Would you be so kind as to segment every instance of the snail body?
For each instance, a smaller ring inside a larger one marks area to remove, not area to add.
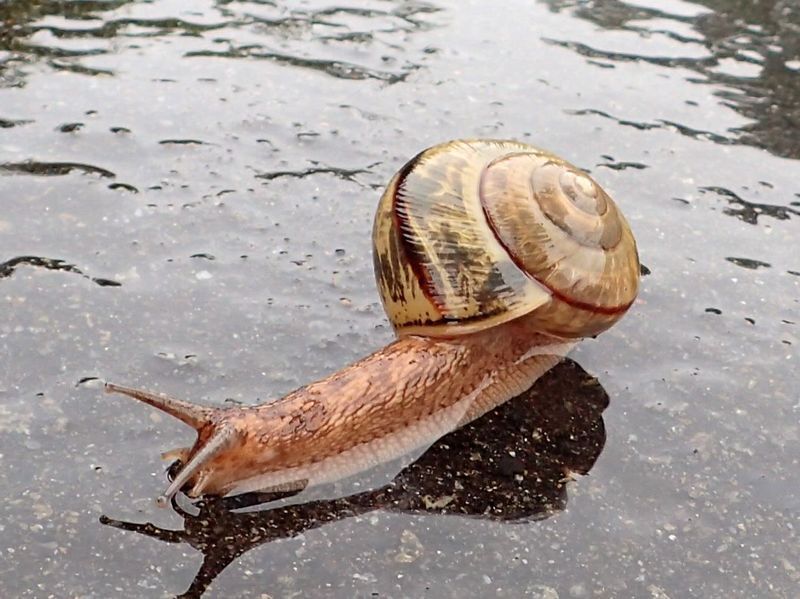
[[[181,489],[191,497],[298,488],[338,479],[422,447],[528,389],[538,377],[555,365],[581,337],[596,335],[616,322],[633,303],[638,289],[639,266],[634,237],[614,202],[589,176],[563,160],[533,146],[511,141],[469,140],[444,143],[421,152],[396,173],[379,202],[373,232],[373,254],[379,294],[398,339],[364,359],[273,402],[254,406],[209,407],[108,383],[106,389],[142,400],[180,419],[198,432],[194,445],[164,454],[180,460],[180,469],[159,502],[164,504]]]

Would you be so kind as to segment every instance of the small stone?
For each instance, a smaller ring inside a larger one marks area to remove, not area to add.
[[[584,585],[579,583],[579,584],[572,585],[569,589],[569,593],[571,597],[584,597],[588,594]]]
[[[429,495],[424,495],[422,498],[423,502],[425,505],[426,509],[438,510],[443,508],[450,504],[454,499],[454,495],[446,495],[436,498],[434,498]]]
[[[555,588],[544,585],[537,584],[532,586],[528,586],[525,590],[524,596],[533,599],[559,599],[559,594]]]
[[[422,555],[424,548],[416,535],[411,531],[407,529],[401,533],[400,545],[397,552],[394,557],[394,561],[398,563],[413,563]]]

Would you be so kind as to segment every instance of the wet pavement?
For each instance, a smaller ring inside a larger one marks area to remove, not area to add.
[[[297,597],[796,597],[800,579],[800,382],[796,364],[800,307],[800,11],[794,1],[511,1],[499,8],[479,2],[173,2],[7,2],[0,6],[0,573],[2,597],[159,597],[178,596]],[[531,390],[488,417],[443,439],[386,485],[363,482],[264,510],[233,499],[159,510],[153,500],[167,482],[158,452],[191,440],[189,429],[127,399],[102,395],[99,381],[106,379],[210,402],[265,402],[373,351],[392,338],[373,283],[369,237],[374,207],[388,177],[418,150],[448,138],[479,137],[517,138],[550,149],[591,172],[618,202],[634,228],[645,270],[639,301],[616,327],[579,347]]]

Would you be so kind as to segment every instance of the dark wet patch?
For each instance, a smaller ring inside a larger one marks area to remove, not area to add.
[[[642,131],[658,129],[665,130],[674,130],[681,134],[690,138],[711,141],[719,145],[730,145],[742,143],[734,138],[727,137],[710,131],[693,128],[673,121],[658,119],[654,122],[639,122],[616,117],[606,112],[595,109],[581,109],[579,110],[565,110],[565,113],[580,116],[584,116],[588,115],[599,116],[613,121],[621,126],[632,127]]]
[[[119,282],[110,279],[95,277],[90,279],[99,286],[108,287],[120,287],[122,284]]]
[[[184,530],[170,530],[147,523],[124,522],[102,515],[100,523],[170,543],[185,543],[204,555],[203,563],[183,597],[199,598],[222,571],[243,554],[263,544],[296,536],[326,524],[380,510],[404,513],[467,516],[497,521],[541,520],[567,508],[567,485],[573,476],[588,474],[606,443],[602,413],[608,405],[608,396],[598,381],[569,359],[546,374],[529,390],[469,425],[440,439],[411,465],[404,469],[387,486],[337,499],[326,499],[246,513],[232,511],[291,497],[294,492],[251,494],[224,499],[206,498],[196,503],[190,512],[174,499],[171,506],[184,520]],[[169,476],[174,476],[181,463],[170,465]]]
[[[31,160],[13,163],[12,162],[0,163],[0,172],[29,174],[43,176],[61,176],[69,174],[73,171],[77,171],[89,174],[96,174],[102,177],[111,178],[116,177],[115,173],[104,168],[88,164],[68,162],[44,162]]]
[[[23,43],[19,45],[24,46],[25,52],[37,57],[44,58],[66,59],[69,58],[90,57],[106,54],[105,50],[100,48],[79,50],[71,50],[64,48],[49,46],[43,46]],[[56,64],[67,65],[72,63],[58,61]]]
[[[52,59],[47,62],[54,70],[61,71],[90,76],[112,76],[116,73],[109,69],[103,69],[85,66],[73,60],[61,59]]]
[[[53,271],[58,271],[74,273],[92,281],[98,285],[103,286],[121,286],[121,283],[108,279],[91,277],[85,274],[73,264],[68,263],[63,260],[36,256],[19,256],[0,263],[0,279],[9,277],[14,274],[17,268],[21,266],[31,266]]]
[[[771,267],[771,264],[761,261],[752,259],[737,257],[727,257],[724,259],[738,266],[749,269],[754,270],[760,268],[767,268]]]
[[[109,39],[119,37],[150,37],[163,35],[172,31],[177,30],[185,33],[198,35],[204,32],[222,28],[235,23],[228,21],[207,24],[191,22],[183,19],[170,17],[158,19],[134,18],[122,18],[106,20],[97,26],[93,27],[71,29],[50,25],[29,26],[20,32],[24,35],[30,35],[37,31],[47,31],[51,33],[57,38],[67,39],[82,38],[90,38]],[[126,4],[127,2],[111,2],[105,3],[88,1],[84,10],[88,13],[112,8],[114,4]],[[128,30],[141,30],[136,34]]]
[[[373,79],[392,84],[404,81],[416,66],[412,65],[407,66],[405,71],[400,73],[387,72],[337,60],[316,59],[272,52],[262,50],[260,46],[247,46],[221,51],[206,50],[186,52],[185,57],[247,58],[267,60],[288,66],[304,68],[324,73],[333,77],[343,79],[358,80]]]
[[[635,162],[613,162],[609,163],[600,163],[595,166],[608,168],[614,170],[625,170],[631,168],[641,170],[649,168],[646,164]]]
[[[639,122],[617,118],[604,111],[593,109],[582,109],[576,110],[570,109],[566,109],[563,111],[567,114],[579,116],[591,115],[600,116],[611,120],[623,126],[629,126],[639,130],[647,130],[659,128],[658,124]]]
[[[0,118],[0,128],[4,128],[4,129],[16,127],[28,124],[35,122],[29,119],[12,119]]]
[[[112,190],[121,190],[128,191],[134,193],[139,193],[139,190],[134,186],[130,184],[120,182],[116,182],[109,185],[108,184],[108,188]]]
[[[766,216],[774,218],[778,220],[787,220],[792,216],[796,216],[800,215],[800,210],[796,210],[792,208],[788,207],[750,202],[742,198],[734,192],[726,188],[715,186],[699,187],[700,192],[712,192],[722,197],[728,202],[729,206],[723,210],[723,213],[737,218],[742,221],[752,225],[758,225],[758,219],[762,216]]]
[[[659,56],[649,56],[627,53],[601,50],[584,43],[572,41],[566,41],[543,37],[542,40],[555,46],[571,49],[579,54],[588,58],[622,62],[645,63],[660,66],[690,68],[699,63],[705,63],[710,66],[714,64],[713,59],[699,59],[679,57]]]
[[[161,145],[209,145],[208,143],[200,140],[192,139],[165,139],[158,142]]]
[[[73,132],[77,131],[84,127],[84,123],[78,122],[74,122],[70,123],[65,123],[57,127],[58,131],[66,133]]]
[[[6,261],[0,264],[0,278],[5,278],[11,276],[18,267],[24,265],[39,267],[55,271],[60,271],[73,272],[77,274],[84,274],[78,268],[59,259],[54,259],[32,256],[20,256]]]
[[[603,61],[588,59],[587,63],[591,64],[600,68],[607,69],[613,69],[617,67],[613,64],[606,62],[601,62]]]
[[[741,142],[719,134],[709,131],[695,128],[672,121],[660,120],[659,121],[664,129],[673,129],[683,135],[693,139],[704,140],[713,142],[718,145],[730,145]]]
[[[307,169],[295,171],[276,171],[256,174],[256,178],[267,180],[272,180],[284,177],[297,178],[303,178],[320,174],[329,174],[343,180],[356,182],[356,175],[369,172],[363,169],[350,169],[331,167],[312,167]]]

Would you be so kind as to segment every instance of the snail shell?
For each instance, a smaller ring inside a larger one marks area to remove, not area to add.
[[[392,179],[379,204],[373,231],[375,272],[383,305],[398,335],[455,336],[480,331],[525,315],[539,324],[542,332],[567,337],[592,336],[608,328],[622,316],[634,300],[638,289],[639,265],[635,242],[627,222],[605,191],[586,174],[569,163],[541,149],[514,141],[468,140],[446,143],[427,149],[408,162]]]

